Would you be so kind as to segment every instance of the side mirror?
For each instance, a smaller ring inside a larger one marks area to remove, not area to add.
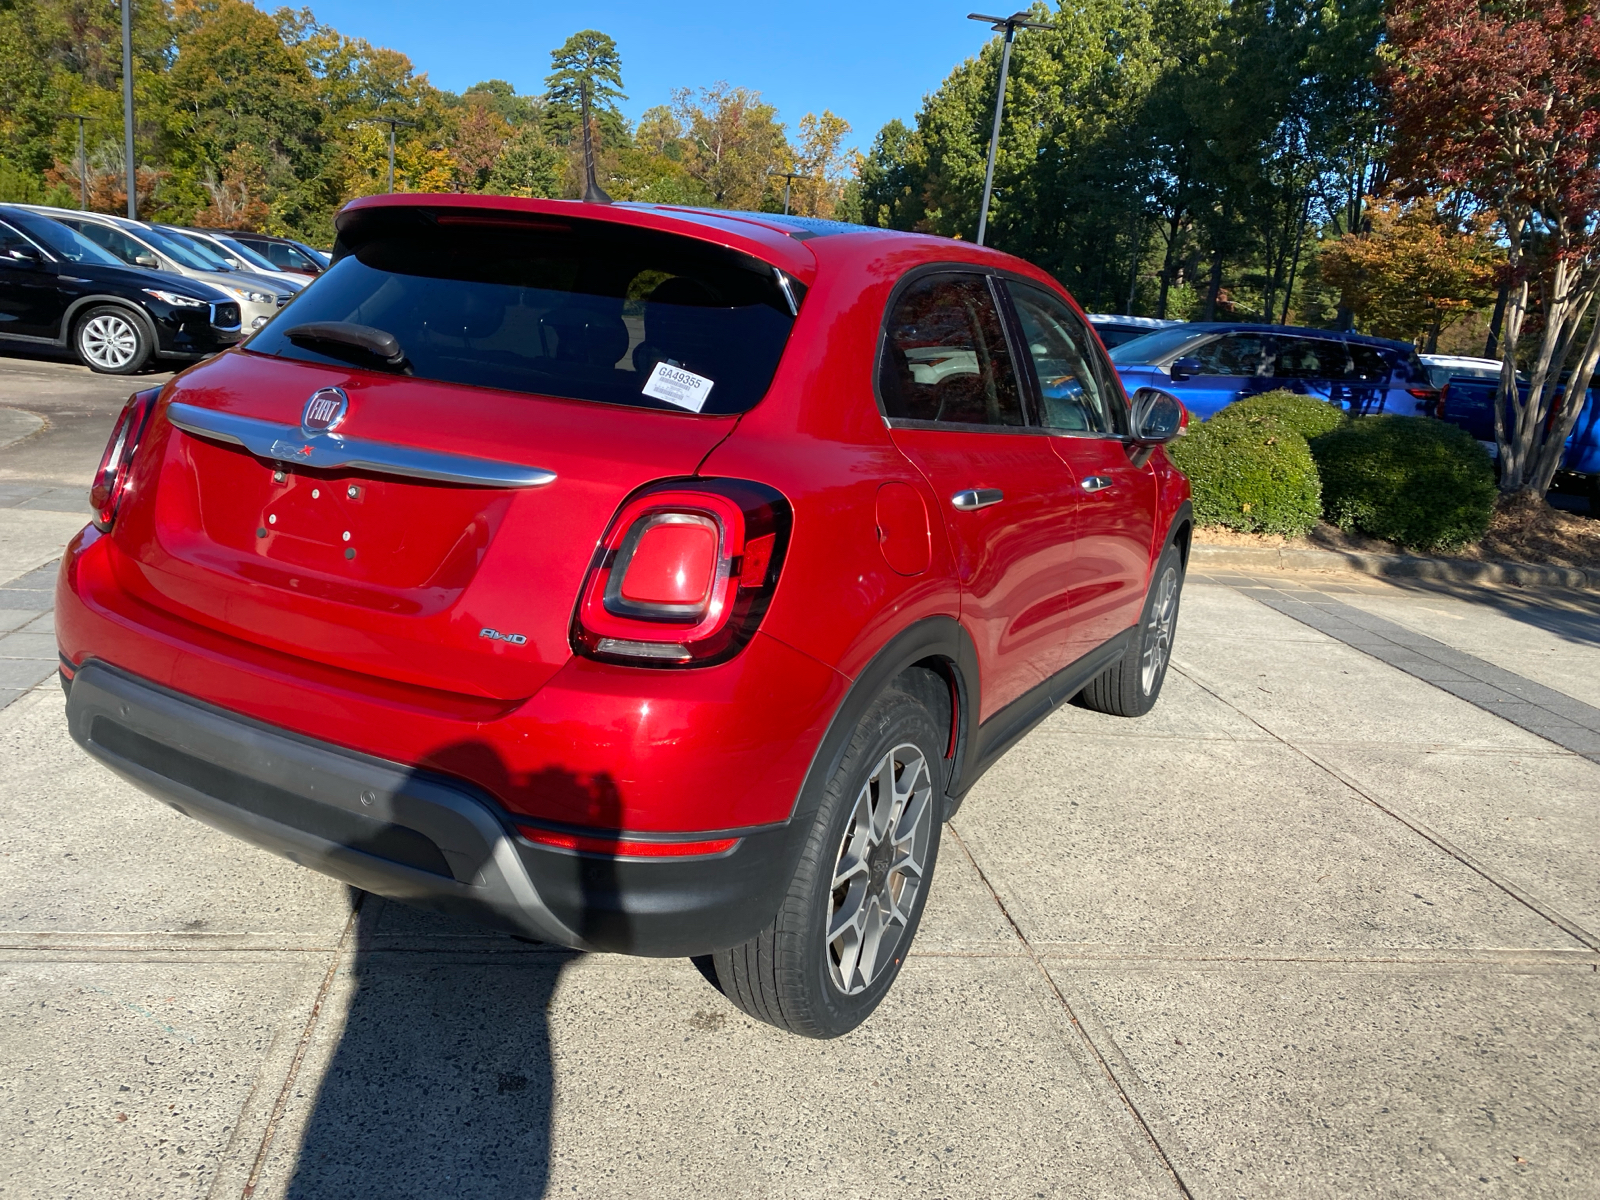
[[[1156,447],[1172,440],[1184,432],[1185,411],[1180,401],[1172,394],[1156,388],[1145,387],[1136,390],[1131,403],[1131,430],[1134,446],[1132,456],[1135,467],[1143,467]]]
[[[1199,359],[1193,356],[1185,356],[1177,359],[1170,365],[1169,372],[1171,378],[1175,381],[1179,381],[1201,373],[1202,365]]]
[[[136,255],[134,261],[137,266],[149,269],[159,269],[160,265],[159,259],[154,255],[147,252]]]

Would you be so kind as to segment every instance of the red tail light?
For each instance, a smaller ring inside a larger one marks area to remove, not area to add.
[[[94,525],[104,533],[110,530],[127,487],[131,468],[140,440],[159,393],[159,389],[152,389],[130,396],[118,418],[89,491]]]
[[[791,512],[787,502],[773,489],[747,481],[710,479],[664,482],[644,488],[623,505],[602,541],[580,597],[572,632],[576,652],[605,661],[663,667],[703,666],[727,660],[749,642],[764,615],[775,587],[789,535]]]

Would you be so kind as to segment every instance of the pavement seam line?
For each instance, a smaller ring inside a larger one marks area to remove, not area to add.
[[[307,1052],[320,1019],[322,1008],[332,987],[339,966],[356,925],[366,893],[358,892],[336,949],[312,1005],[285,1078],[270,1114],[248,1177],[241,1191],[241,1200],[246,1200],[253,1195]]]
[[[1013,917],[988,876],[952,823],[947,823],[948,833],[976,873],[1027,955],[1064,1011],[1071,1025],[1143,1134],[1183,1200],[1195,1200],[1192,1193],[1152,1127],[1093,1040],[1038,954]],[[1132,1066],[1123,1062],[1132,1072]]]
[[[1594,749],[1594,738],[1572,738],[1574,733],[1600,734],[1600,711],[1575,698],[1402,625],[1312,589],[1287,590],[1263,581],[1230,585],[1235,590],[1262,605],[1495,716],[1582,757],[1600,763],[1600,750]],[[1514,710],[1516,705],[1543,715],[1543,720],[1519,719]],[[1474,685],[1499,694],[1493,699],[1463,693]],[[1458,681],[1434,678],[1441,668],[1463,676]],[[1402,661],[1409,658],[1433,667],[1427,674],[1418,669],[1421,663]],[[1551,704],[1561,704],[1569,710],[1562,712]]]
[[[1337,768],[1280,735],[1228,700],[1174,661],[1170,667],[1215,699],[1254,724],[1282,745],[1323,771],[1366,802],[1406,827],[1566,934],[1592,951],[1600,951],[1600,938],[1511,882],[1500,878],[1488,868],[1448,839],[1418,820],[1379,800]]]

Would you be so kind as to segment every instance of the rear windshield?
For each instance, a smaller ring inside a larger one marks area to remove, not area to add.
[[[771,382],[794,319],[773,267],[749,257],[699,240],[600,222],[409,208],[358,212],[345,218],[331,267],[247,344],[251,351],[314,362],[369,366],[358,351],[287,336],[309,322],[351,322],[394,335],[414,376],[465,385],[656,409],[724,414],[744,412],[760,400]],[[786,280],[797,299],[801,286]]]

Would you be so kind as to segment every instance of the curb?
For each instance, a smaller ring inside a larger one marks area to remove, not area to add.
[[[1600,588],[1600,571],[1540,564],[1493,562],[1357,552],[1265,547],[1251,548],[1206,545],[1197,541],[1192,548],[1190,566],[1203,569],[1238,568],[1295,571],[1353,572],[1377,576],[1479,584],[1502,584],[1520,587]]]

